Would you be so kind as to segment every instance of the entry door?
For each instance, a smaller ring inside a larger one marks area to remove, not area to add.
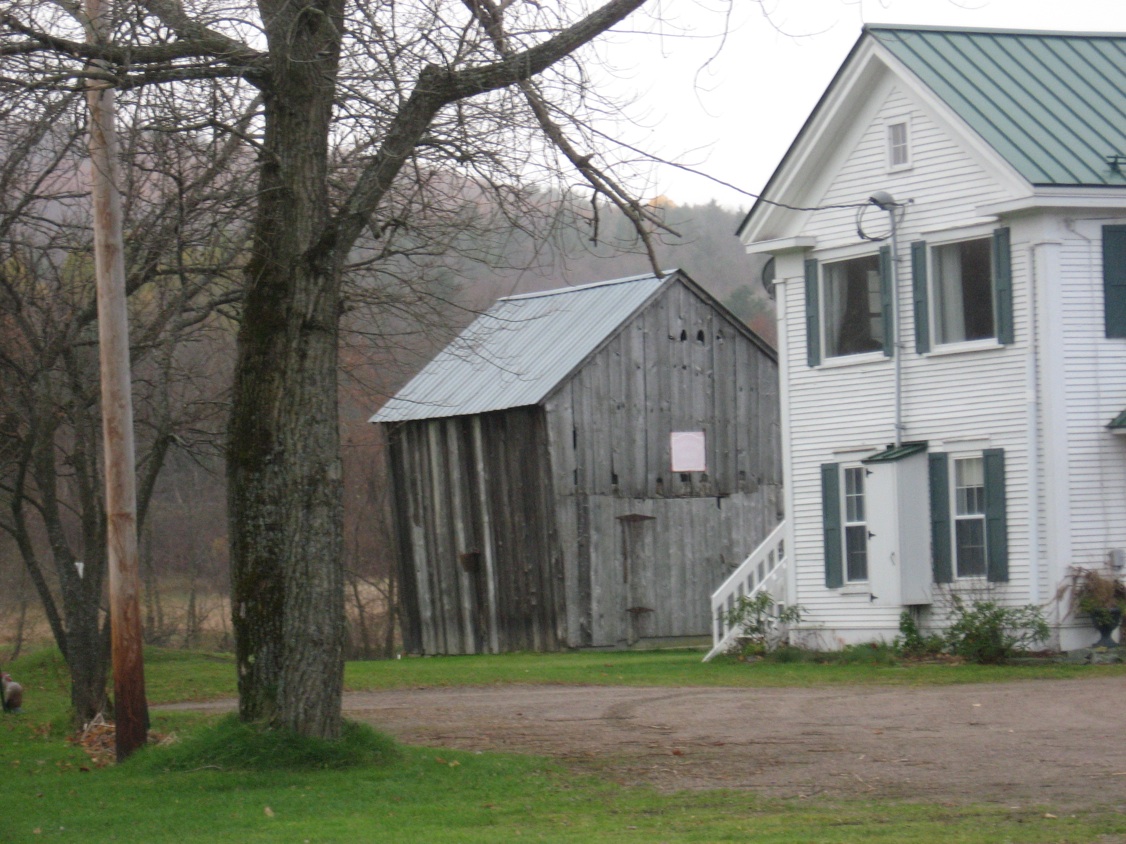
[[[869,543],[869,585],[873,606],[898,606],[900,602],[900,561],[898,557],[897,491],[896,472],[897,463],[867,465],[868,519]]]

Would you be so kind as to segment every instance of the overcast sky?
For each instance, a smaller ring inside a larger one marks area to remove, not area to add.
[[[1126,0],[763,0],[732,0],[733,12],[724,42],[715,36],[723,27],[723,18],[714,10],[728,7],[728,0],[664,0],[657,8],[666,22],[658,25],[642,17],[629,21],[636,28],[658,27],[657,35],[617,35],[603,47],[605,55],[619,68],[615,84],[636,95],[635,112],[644,125],[632,129],[631,140],[649,151],[689,164],[745,191],[756,192],[762,188],[867,23],[880,23],[1080,31],[1126,32]],[[647,194],[663,194],[681,204],[706,202],[712,199],[732,208],[747,208],[753,199],[700,177],[665,168]]]

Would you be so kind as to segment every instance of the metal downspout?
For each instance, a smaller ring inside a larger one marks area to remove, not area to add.
[[[1029,567],[1030,571],[1029,602],[1036,605],[1040,604],[1039,503],[1039,467],[1040,381],[1039,372],[1037,304],[1039,281],[1039,266],[1037,260],[1038,243],[1029,247],[1029,345],[1027,375],[1027,396],[1029,467]]]

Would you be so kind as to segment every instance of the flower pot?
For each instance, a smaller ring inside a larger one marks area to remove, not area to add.
[[[1090,615],[1093,624],[1100,635],[1100,639],[1091,647],[1098,648],[1113,648],[1118,646],[1112,637],[1112,633],[1121,625],[1123,612],[1119,607],[1091,610]]]

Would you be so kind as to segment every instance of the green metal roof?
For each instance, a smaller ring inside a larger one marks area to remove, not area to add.
[[[862,460],[861,463],[865,464],[894,462],[919,453],[926,452],[928,445],[926,441],[903,443],[899,446],[889,445],[884,449]]]
[[[1126,186],[1126,34],[1098,34],[996,30],[960,30],[926,27],[868,26],[865,32],[878,40],[1034,186]],[[1110,156],[1121,156],[1117,167],[1108,161]]]

